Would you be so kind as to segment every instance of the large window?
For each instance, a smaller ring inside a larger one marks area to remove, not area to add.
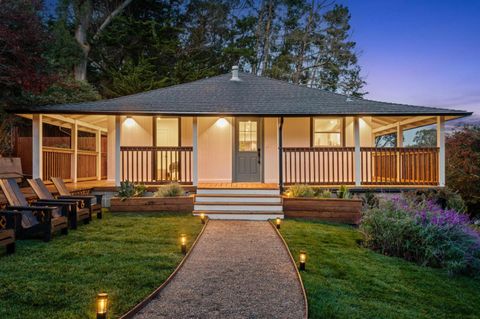
[[[313,118],[313,146],[318,147],[334,147],[342,145],[342,130],[343,122],[342,118]]]

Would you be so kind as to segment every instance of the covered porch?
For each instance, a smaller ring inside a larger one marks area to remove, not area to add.
[[[27,114],[22,116],[32,120],[30,143],[27,138],[18,140],[22,162],[31,161],[32,176],[48,180],[51,176],[61,177],[74,183],[97,181],[107,187],[117,186],[124,180],[147,184],[164,184],[174,182],[193,186],[244,185],[275,185],[280,188],[294,184],[307,184],[328,187],[343,185],[359,188],[440,187],[445,185],[445,122],[455,116],[420,115],[416,116],[282,116],[271,117],[213,116],[171,116],[68,114]],[[435,145],[426,147],[403,145],[412,130],[427,125],[435,130]],[[389,136],[389,143],[380,146],[379,139]],[[60,134],[51,134],[57,129]]]

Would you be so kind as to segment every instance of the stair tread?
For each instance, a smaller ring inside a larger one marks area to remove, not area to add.
[[[247,198],[251,197],[252,198],[281,198],[281,196],[280,195],[276,195],[264,194],[266,195],[258,194],[250,194],[252,195],[246,194],[195,194],[195,197],[230,197]]]
[[[283,211],[274,212],[270,211],[227,211],[229,210],[222,211],[217,211],[199,210],[195,210],[194,209],[193,214],[198,214],[202,213],[207,214],[228,214],[247,215],[257,214],[266,215],[283,215]]]
[[[284,205],[280,202],[277,203],[273,202],[223,202],[195,202],[194,205],[215,205],[236,206],[281,206]]]

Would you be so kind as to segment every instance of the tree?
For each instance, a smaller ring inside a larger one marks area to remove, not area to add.
[[[459,192],[462,197],[465,201],[468,207],[468,212],[473,216],[479,216],[480,208],[480,126],[466,126],[461,129],[456,131],[446,137],[446,183],[449,188]]]
[[[435,147],[437,144],[436,137],[437,139],[437,133],[436,129],[421,129],[415,133],[415,135],[413,139],[415,146],[424,147]]]

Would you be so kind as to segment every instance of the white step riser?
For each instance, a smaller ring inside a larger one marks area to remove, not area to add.
[[[280,194],[279,190],[273,189],[202,189],[200,188],[196,190],[198,195],[204,194],[223,195],[278,195]]]
[[[249,211],[253,212],[257,211],[261,212],[262,211],[283,212],[283,206],[281,205],[262,206],[248,205],[242,206],[244,205],[205,205],[197,204],[193,206],[195,211],[230,211],[234,212],[241,211]]]
[[[195,203],[210,202],[233,203],[239,203],[243,202],[254,203],[281,203],[281,198],[279,197],[210,197],[212,196],[207,197],[203,197],[199,195],[195,197]]]
[[[283,214],[274,214],[276,215],[270,214],[234,214],[205,214],[207,215],[209,219],[234,220],[267,220],[274,219],[278,217],[283,218]]]

